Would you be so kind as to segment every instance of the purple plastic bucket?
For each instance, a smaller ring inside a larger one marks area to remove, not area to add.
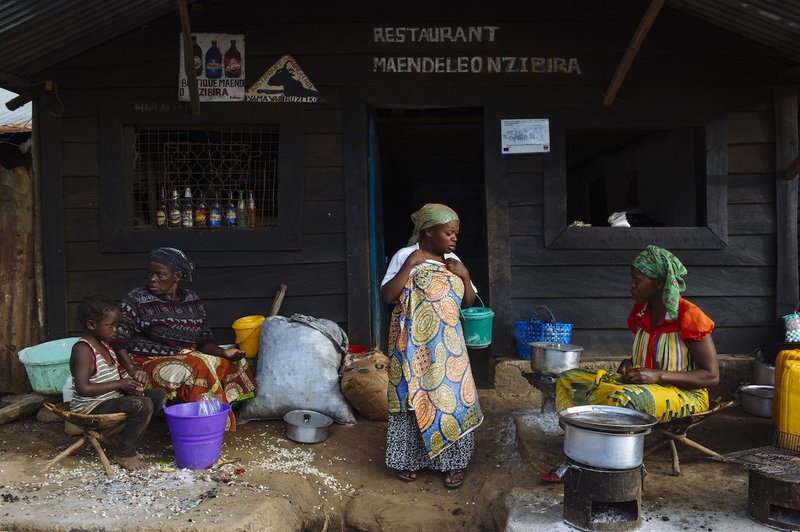
[[[214,465],[219,459],[228,413],[231,405],[222,404],[222,409],[220,413],[207,416],[198,415],[199,402],[194,402],[176,404],[164,408],[173,446],[177,467],[192,469],[203,469]]]

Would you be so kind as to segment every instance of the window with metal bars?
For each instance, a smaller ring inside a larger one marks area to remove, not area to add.
[[[196,128],[138,127],[133,130],[132,191],[132,228],[137,229],[212,229],[230,227],[255,229],[274,226],[278,219],[278,166],[279,126],[254,127]]]

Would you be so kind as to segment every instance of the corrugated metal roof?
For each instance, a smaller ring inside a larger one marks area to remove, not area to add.
[[[138,28],[177,9],[176,0],[0,0],[0,71],[36,82],[42,80],[30,78],[67,59],[77,55],[113,38]],[[667,0],[668,5],[774,49],[778,54],[800,65],[800,0]],[[0,86],[12,88],[9,83],[0,81]]]
[[[177,11],[177,2],[173,0],[0,0],[0,71],[26,79],[64,60],[79,54],[111,39],[135,29],[170,12]]]
[[[774,49],[793,62],[800,64],[800,0],[751,0],[747,1],[731,0],[667,0],[667,4],[706,21]]]

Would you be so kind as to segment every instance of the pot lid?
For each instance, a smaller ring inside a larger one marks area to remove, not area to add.
[[[324,414],[315,411],[307,410],[294,410],[287,413],[284,417],[284,421],[292,425],[305,428],[321,428],[326,427],[332,424],[332,419]]]
[[[573,352],[577,351],[579,352],[583,350],[583,347],[576,345],[567,343],[551,342],[530,342],[529,345],[533,347],[544,349],[567,352]]]
[[[765,398],[774,399],[774,387],[767,385],[747,385],[740,388],[741,392],[749,395],[761,398]]]
[[[565,423],[593,430],[612,432],[641,432],[657,424],[658,420],[649,414],[626,408],[601,405],[587,405],[567,408],[558,413],[560,420]]]

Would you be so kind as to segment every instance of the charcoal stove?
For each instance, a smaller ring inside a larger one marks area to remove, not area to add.
[[[642,465],[632,469],[622,470],[601,469],[589,466],[567,459],[557,472],[564,482],[564,503],[563,518],[566,523],[581,530],[592,531],[624,531],[636,529],[641,524],[641,495],[646,471]]]
[[[781,446],[785,439],[777,434],[773,445],[726,454],[719,459],[727,462],[738,463],[749,470],[748,481],[748,516],[755,521],[770,527],[785,530],[800,531],[800,446],[794,445],[789,449]]]
[[[558,375],[536,372],[522,374],[528,381],[533,386],[541,392],[542,396],[540,411],[541,413],[550,412],[555,413],[555,384],[558,378]]]

